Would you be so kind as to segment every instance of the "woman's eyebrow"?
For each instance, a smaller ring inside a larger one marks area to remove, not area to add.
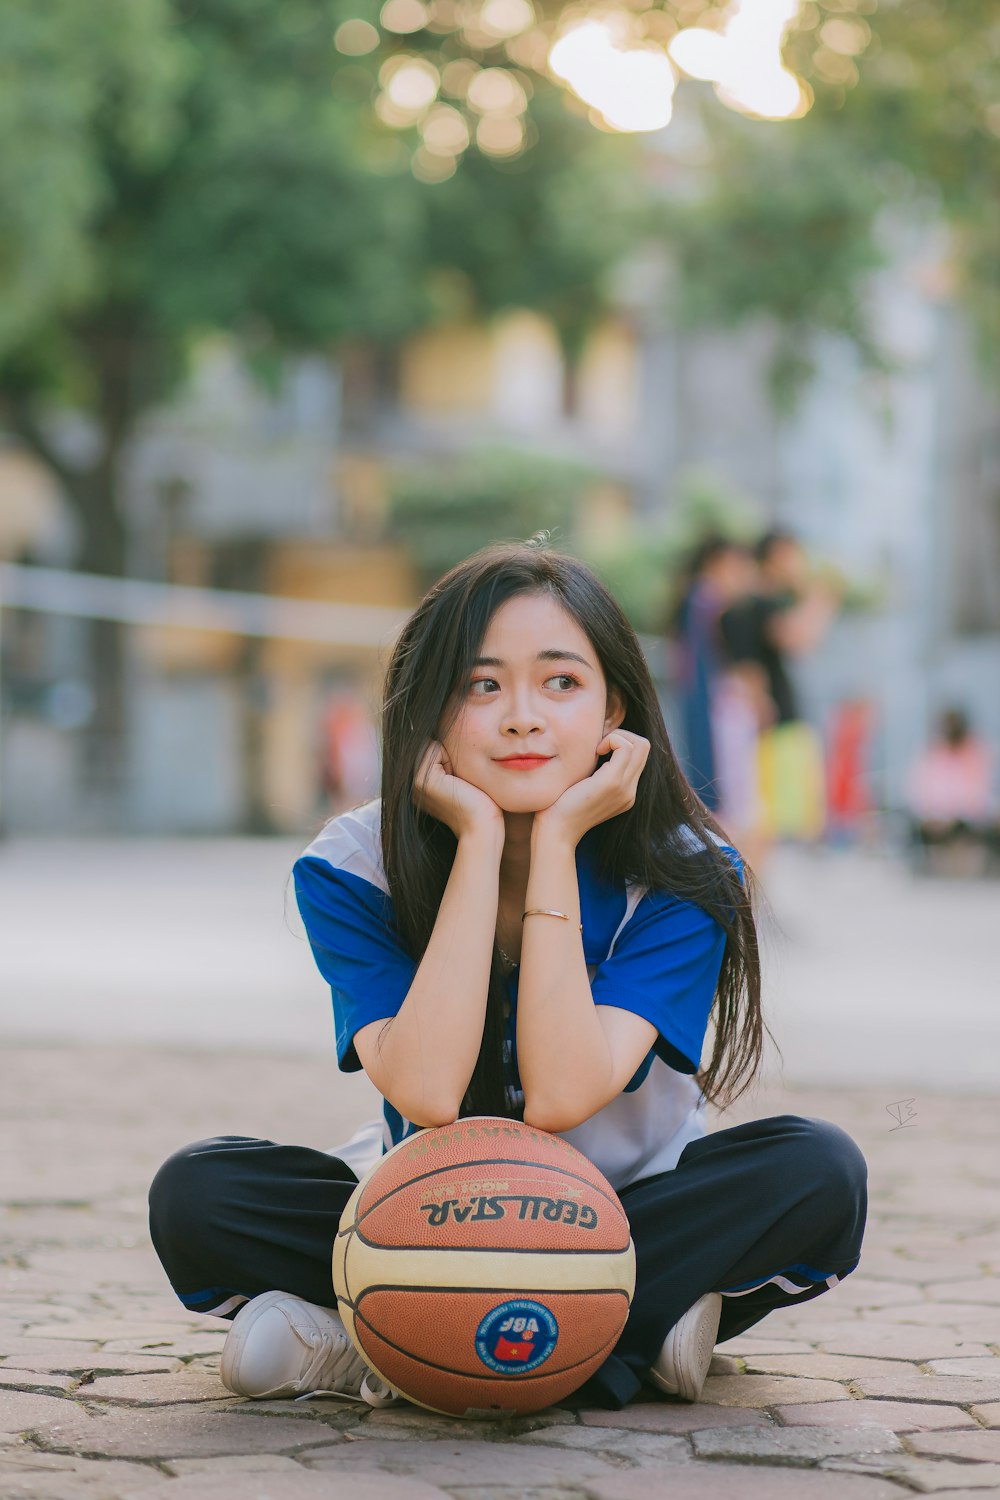
[[[536,659],[540,661],[554,661],[571,660],[579,663],[589,670],[593,670],[592,664],[577,653],[568,650],[548,649],[538,652]],[[482,656],[475,659],[473,666],[477,667],[481,666],[504,667],[508,664],[499,658]]]

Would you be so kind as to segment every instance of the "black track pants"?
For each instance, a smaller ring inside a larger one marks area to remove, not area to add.
[[[720,1130],[687,1144],[675,1169],[635,1183],[619,1192],[630,1223],[637,1256],[636,1291],[627,1324],[614,1351],[582,1390],[595,1405],[621,1407],[634,1397],[675,1321],[707,1291],[724,1294],[719,1342],[750,1327],[775,1308],[796,1306],[830,1289],[858,1264],[866,1215],[866,1163],[851,1137],[833,1123],[792,1115],[781,1115]],[[218,1137],[190,1145],[171,1156],[158,1172],[150,1189],[150,1226],[154,1245],[180,1301],[191,1310],[232,1317],[247,1298],[278,1288],[323,1306],[335,1306],[331,1275],[332,1246],[341,1213],[358,1179],[340,1159],[313,1149],[241,1137]]]

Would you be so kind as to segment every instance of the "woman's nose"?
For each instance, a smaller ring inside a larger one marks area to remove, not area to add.
[[[503,719],[503,728],[506,733],[521,734],[544,728],[544,718],[540,706],[531,693],[512,694]]]

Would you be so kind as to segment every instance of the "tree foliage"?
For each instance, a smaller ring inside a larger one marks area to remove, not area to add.
[[[765,315],[778,330],[771,369],[773,395],[780,409],[791,405],[811,371],[810,345],[818,333],[836,333],[853,341],[868,364],[877,365],[881,358],[871,335],[864,305],[867,277],[883,260],[876,236],[876,219],[884,200],[876,173],[859,172],[831,131],[804,121],[790,125],[745,121],[712,104],[704,109],[704,126],[712,164],[698,193],[665,204],[658,216],[661,235],[676,259],[677,276],[671,311],[680,326],[732,327]]]
[[[706,114],[707,151],[696,165],[704,191],[679,193],[640,181],[641,140],[594,131],[577,101],[544,77],[544,55],[564,9],[556,0],[537,6],[534,30],[509,39],[486,36],[457,6],[432,7],[427,27],[407,36],[382,29],[376,52],[345,58],[332,42],[345,19],[380,15],[370,0],[108,0],[89,8],[70,0],[6,0],[0,18],[0,382],[24,436],[37,426],[34,398],[57,393],[106,417],[114,384],[117,428],[170,386],[192,338],[210,328],[235,329],[254,350],[324,346],[346,334],[389,342],[448,312],[531,306],[552,314],[571,350],[606,298],[608,270],[638,236],[642,201],[663,206],[645,224],[675,255],[683,278],[679,312],[690,321],[729,323],[766,311],[785,329],[784,360],[817,328],[844,332],[872,356],[859,291],[876,258],[873,223],[883,200],[929,197],[955,224],[957,271],[990,332],[1000,323],[996,238],[998,207],[997,12],[987,0],[806,0],[787,43],[785,60],[810,84],[816,103],[805,120],[787,124],[751,123],[717,107]],[[389,129],[373,108],[384,64],[405,55],[506,70],[525,87],[528,150],[506,161],[470,149],[449,181],[422,184],[409,169],[417,131]],[[691,24],[719,25],[728,11],[722,0],[668,0],[637,15],[650,35]]]
[[[632,143],[601,140],[584,121],[554,105],[555,86],[537,88],[531,108],[546,119],[535,150],[514,166],[479,156],[458,181],[430,185],[417,180],[394,132],[379,122],[357,77],[367,60],[351,62],[350,87],[337,83],[346,65],[332,47],[333,34],[348,8],[339,0],[107,0],[93,8],[68,0],[9,0],[0,10],[1,118],[6,148],[0,160],[0,290],[0,392],[24,437],[39,426],[38,399],[58,395],[93,413],[105,444],[117,448],[139,412],[170,388],[192,339],[211,328],[235,331],[252,349],[324,349],[346,335],[390,342],[440,315],[456,286],[471,312],[515,305],[547,310],[570,337],[601,302],[603,277],[630,233],[620,167]],[[602,202],[617,208],[591,235]]]
[[[867,362],[879,363],[864,311],[865,281],[878,260],[878,215],[886,205],[942,216],[953,228],[955,278],[972,302],[987,352],[996,347],[1000,323],[1000,271],[995,249],[1000,228],[1000,15],[993,0],[804,0],[784,44],[784,63],[805,81],[813,106],[804,119],[776,124],[744,119],[715,104],[704,112],[705,142],[691,154],[680,128],[676,153],[679,172],[662,179],[654,168],[648,200],[663,199],[648,227],[675,258],[681,277],[674,309],[681,319],[726,326],[763,312],[783,331],[775,366],[777,394],[787,397],[808,370],[810,335],[831,330],[854,340]],[[542,88],[548,50],[566,17],[580,15],[561,0],[535,0],[531,30],[511,37],[492,36],[475,20],[477,8],[437,2],[426,8],[427,25],[402,35],[389,28],[373,0],[353,8],[378,30],[377,62],[390,65],[404,56],[425,58],[441,71],[461,57],[477,68],[500,69]],[[684,27],[723,28],[733,8],[729,0],[636,0],[625,7],[635,42],[663,44]],[[458,202],[482,163],[473,150],[462,159],[452,201]],[[684,79],[678,90],[679,114],[691,116],[691,100],[708,87]],[[540,124],[550,133],[561,114],[558,108]],[[592,227],[601,233],[613,219],[602,213]],[[669,129],[663,146],[668,159],[673,148]],[[587,113],[567,90],[565,102]]]
[[[391,535],[404,544],[426,587],[464,557],[495,540],[525,538],[542,528],[553,533],[559,546],[572,538],[578,507],[597,476],[584,464],[517,449],[489,448],[477,450],[458,460],[411,463],[395,474],[390,487],[389,520]]]
[[[778,334],[772,376],[778,406],[789,405],[812,370],[811,345],[816,333],[837,333],[853,341],[868,366],[883,366],[866,305],[870,274],[884,260],[882,218],[886,211],[918,223],[950,226],[952,259],[940,281],[952,281],[969,304],[986,358],[999,370],[1000,304],[1000,66],[1000,12],[985,0],[805,0],[785,45],[785,62],[809,87],[813,106],[801,120],[777,123],[749,120],[721,107],[704,84],[686,83],[684,110],[697,117],[696,148],[680,142],[675,160],[681,187],[653,214],[654,232],[675,260],[677,274],[671,312],[681,325],[731,327],[761,315],[772,319]],[[719,24],[726,7],[714,7],[698,24]],[[688,7],[667,0],[666,10],[680,21]]]
[[[939,213],[952,228],[953,270],[957,286],[970,305],[982,335],[982,351],[998,371],[997,339],[1000,334],[1000,121],[1000,11],[992,0],[878,0],[855,0],[851,3],[824,0],[806,5],[798,29],[789,41],[788,59],[809,77],[817,98],[808,122],[838,143],[859,174],[879,181],[887,199]],[[833,54],[823,41],[831,23],[847,21],[858,29],[859,51],[855,57]]]
[[[331,350],[345,337],[389,344],[456,307],[475,314],[514,303],[551,313],[570,343],[601,304],[604,275],[630,233],[619,179],[632,143],[601,141],[584,119],[551,107],[555,85],[538,85],[530,109],[554,118],[519,164],[482,159],[452,184],[418,181],[400,137],[380,121],[370,105],[379,60],[344,61],[332,45],[349,0],[169,0],[3,0],[0,16],[0,422],[53,468],[78,522],[77,564],[89,572],[124,573],[127,554],[122,478],[129,442],[143,413],[171,392],[197,339],[216,329],[234,334],[261,364],[301,350]],[[94,624],[90,662],[97,709],[91,729],[89,765],[111,783],[123,741],[124,687],[120,643],[113,627]],[[89,418],[90,440],[69,450],[50,418],[58,405]],[[591,235],[602,202],[622,209]]]

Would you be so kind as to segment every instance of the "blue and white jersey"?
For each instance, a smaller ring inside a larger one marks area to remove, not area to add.
[[[692,1075],[698,1066],[725,948],[725,933],[700,907],[664,892],[610,881],[598,869],[592,836],[585,834],[576,851],[584,952],[594,1003],[629,1009],[657,1026],[657,1040],[623,1093],[580,1125],[561,1134],[601,1170],[616,1189],[674,1167],[686,1143],[705,1133],[704,1102]],[[297,900],[316,962],[332,990],[339,1069],[354,1072],[362,1067],[354,1045],[355,1032],[374,1021],[393,1017],[403,1004],[419,965],[399,942],[381,856],[380,802],[375,800],[331,820],[296,863],[294,873]],[[384,1121],[367,1124],[348,1143],[331,1149],[361,1177],[383,1152],[417,1129],[384,1100]],[[511,1014],[509,1035],[515,1079],[514,1024],[519,968],[507,977]]]

